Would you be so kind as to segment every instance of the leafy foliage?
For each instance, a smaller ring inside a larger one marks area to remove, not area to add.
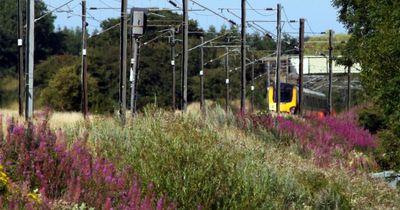
[[[384,139],[383,141],[390,141],[397,142],[400,138],[400,99],[396,96],[400,94],[400,66],[398,56],[400,53],[400,42],[398,38],[400,34],[399,28],[400,26],[400,2],[396,1],[383,1],[379,2],[371,0],[363,1],[333,0],[333,5],[339,9],[339,18],[345,25],[352,34],[352,36],[347,46],[347,57],[350,62],[359,62],[362,67],[361,78],[368,97],[376,104],[375,108],[383,114],[385,124],[384,127],[388,127],[393,135],[383,135],[384,138],[389,136],[393,139]],[[394,158],[390,158],[393,163],[386,163],[390,165],[400,165],[399,161]],[[393,149],[400,150],[400,149],[395,143],[396,148],[386,148],[389,152]]]
[[[2,98],[0,102],[1,106],[9,106],[16,102],[18,91],[18,86],[14,86],[14,80],[10,81],[11,78],[17,78],[17,70],[16,72],[18,50],[16,38],[17,36],[17,2],[13,0],[3,0],[0,5],[0,83],[2,84],[0,87],[0,94]],[[61,31],[54,31],[54,24],[55,16],[50,14],[35,23],[35,64],[38,64],[42,61],[46,60],[49,56],[61,54],[72,54],[77,55],[80,51],[80,33],[77,28],[74,32],[74,30],[64,29]],[[39,92],[48,81],[47,79],[51,77],[57,68],[57,65],[51,66],[47,66],[45,70],[41,69],[39,64],[39,69],[40,73],[35,72],[35,77],[39,74],[39,78],[35,78],[34,84],[39,86],[38,87]],[[43,1],[37,1],[35,4],[35,16],[39,17],[48,12],[46,5]],[[23,14],[25,14],[25,4],[23,4]],[[6,86],[16,87],[12,90]],[[38,92],[35,88],[35,93]]]
[[[0,61],[1,65],[0,69],[2,74],[4,69],[15,69],[13,65],[17,63],[17,44],[16,40],[17,34],[17,3],[13,0],[3,0],[0,6],[0,22],[2,23],[0,29]],[[60,34],[54,32],[54,24],[55,16],[47,15],[35,24],[35,33],[41,36],[36,36],[35,45],[35,64],[51,55],[59,53],[61,49]],[[39,1],[35,5],[35,16],[39,17],[48,12],[45,2]],[[15,71],[8,71],[9,74]]]
[[[79,110],[80,106],[80,81],[79,76],[77,73],[76,68],[71,67],[67,67],[59,70],[49,82],[49,85],[42,91],[39,103],[46,105],[50,105],[54,108],[58,110],[69,111],[75,110]]]
[[[3,190],[0,194],[0,202],[3,207],[14,209],[24,208],[31,209],[38,206],[42,209],[55,209],[60,199],[70,203],[70,208],[75,204],[84,203],[96,209],[139,209],[143,210],[158,209],[176,209],[173,203],[169,204],[165,196],[156,199],[153,185],[149,184],[147,189],[143,189],[139,177],[134,175],[133,171],[128,168],[124,171],[117,171],[113,164],[102,157],[92,155],[90,149],[87,145],[87,134],[78,140],[69,148],[66,143],[65,134],[61,131],[55,133],[49,129],[47,122],[49,113],[44,112],[39,115],[37,124],[27,128],[10,120],[7,126],[7,135],[2,135],[0,151],[1,158],[1,165],[5,167],[0,169],[0,186]],[[23,183],[16,186],[23,186],[22,192],[17,192],[13,197],[7,196],[8,191],[4,192],[4,184],[8,185],[6,190],[10,189],[9,181],[17,183]],[[38,188],[38,193],[26,193],[33,191]]]

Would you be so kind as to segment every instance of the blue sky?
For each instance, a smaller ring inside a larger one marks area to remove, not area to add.
[[[332,29],[337,33],[347,33],[342,24],[337,21],[337,10],[331,6],[330,0],[248,0],[248,3],[255,9],[276,8],[277,3],[281,3],[288,19],[293,20],[297,20],[304,17],[307,21],[306,28],[306,32],[320,32]],[[76,27],[81,25],[81,19],[79,15],[81,12],[80,0],[74,0],[66,6],[62,7],[59,11],[54,14],[57,16],[56,23],[56,27]],[[221,13],[220,8],[228,8],[239,9],[241,0],[195,0],[201,4],[240,24],[241,21],[225,10]],[[213,25],[219,28],[224,24],[229,25],[224,19],[218,17],[207,11],[198,11],[189,13],[190,18],[198,20],[200,26],[206,29]],[[120,12],[118,9],[105,9],[101,10],[91,10],[87,11],[95,18],[88,18],[90,33],[95,29],[101,30],[99,21],[113,17],[118,17]],[[150,7],[173,8],[166,0],[128,0],[128,7]],[[275,11],[256,11],[248,10],[248,20],[276,20],[276,15]],[[121,0],[87,0],[88,7],[116,8],[120,7]],[[43,0],[48,6],[49,10],[51,10],[69,1],[70,0]],[[285,24],[284,31],[291,33],[295,36],[298,30],[298,23]],[[264,28],[275,33],[275,23],[258,23]],[[190,3],[189,7],[193,9],[200,9],[197,5]],[[240,11],[236,10],[230,10],[238,15],[240,15]],[[182,0],[174,0],[179,3]],[[286,21],[284,13],[282,17]],[[246,8],[251,9],[249,5]],[[67,13],[67,10],[73,11]]]

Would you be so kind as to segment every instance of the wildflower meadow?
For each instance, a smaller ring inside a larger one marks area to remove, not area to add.
[[[356,208],[367,209],[395,208],[400,206],[400,193],[380,180],[373,179],[367,174],[377,169],[372,152],[377,144],[377,139],[366,131],[358,127],[353,118],[325,118],[321,119],[286,116],[275,117],[270,115],[237,115],[226,113],[219,107],[207,110],[207,116],[195,113],[183,115],[171,113],[154,107],[150,107],[124,127],[119,122],[111,117],[100,116],[63,127],[51,127],[49,123],[50,111],[36,113],[34,124],[23,124],[16,118],[1,115],[0,132],[1,141],[0,154],[0,203],[3,209],[187,209],[348,209]]]

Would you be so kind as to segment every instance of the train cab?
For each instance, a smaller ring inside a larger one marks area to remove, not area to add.
[[[320,92],[314,91],[307,89],[303,89],[303,109],[304,113],[311,115],[321,116],[325,116],[328,112],[328,104],[326,95]],[[297,86],[292,84],[285,83],[281,83],[280,88],[281,86],[280,95],[280,111],[283,113],[295,114],[297,111],[299,100],[299,90]],[[276,102],[277,100],[274,86],[270,86],[268,89],[268,93],[269,109],[271,111],[276,112]]]

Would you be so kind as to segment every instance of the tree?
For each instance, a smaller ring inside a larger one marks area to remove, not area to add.
[[[63,40],[62,43],[62,52],[63,54],[76,55],[80,55],[81,51],[82,43],[82,32],[81,28],[77,27],[75,29],[63,28],[63,30],[60,30],[56,33],[61,34]]]
[[[390,122],[394,123],[400,121],[400,99],[392,96],[399,95],[400,91],[398,87],[400,86],[400,61],[398,57],[400,53],[400,40],[398,39],[400,32],[398,29],[400,26],[400,2],[396,1],[388,1],[378,2],[370,0],[364,1],[334,0],[333,4],[339,8],[339,18],[346,26],[351,33],[352,31],[352,36],[348,44],[348,49],[352,49],[351,59],[361,64],[363,70],[361,76],[366,93],[381,107]]]
[[[0,76],[6,74],[12,74],[17,71],[15,67],[17,63],[17,51],[18,49],[16,40],[17,38],[17,1],[13,0],[2,0],[0,6],[0,64],[1,62],[0,71]],[[54,32],[54,24],[55,16],[51,15],[48,15],[35,23],[35,33],[41,35],[35,37],[35,63],[45,59],[50,55],[60,53],[62,50],[61,43],[62,45],[62,38],[61,34]],[[35,6],[35,17],[40,17],[48,12],[47,8],[44,2],[40,1],[36,1]],[[25,7],[24,10],[24,15],[25,13]]]
[[[347,45],[347,49],[351,52],[348,60],[361,63],[362,68],[361,77],[365,91],[369,97],[376,105],[374,109],[382,111],[385,123],[390,130],[383,133],[383,152],[387,155],[393,154],[393,157],[399,157],[400,133],[400,97],[396,97],[400,95],[400,41],[398,37],[400,36],[400,2],[388,0],[386,1],[362,0],[333,0],[333,5],[339,9],[339,18],[346,26],[352,36]],[[385,159],[398,161],[384,164],[389,165],[394,168],[400,169],[400,163],[399,158],[390,158]],[[384,146],[386,145],[398,145],[396,146]]]
[[[49,85],[42,91],[40,99],[41,99],[41,104],[49,106],[57,110],[64,111],[75,111],[80,109],[80,81],[79,76],[76,71],[76,68],[72,67],[64,67],[49,81]]]
[[[63,67],[49,80],[48,86],[41,91],[39,99],[39,104],[43,106],[43,105],[48,106],[56,110],[63,111],[77,111],[81,110],[81,98],[80,67],[79,65],[73,65],[71,66]],[[96,112],[98,107],[99,103],[101,103],[99,95],[97,89],[97,84],[96,80],[89,75],[88,83],[90,107],[96,108],[90,111]]]

